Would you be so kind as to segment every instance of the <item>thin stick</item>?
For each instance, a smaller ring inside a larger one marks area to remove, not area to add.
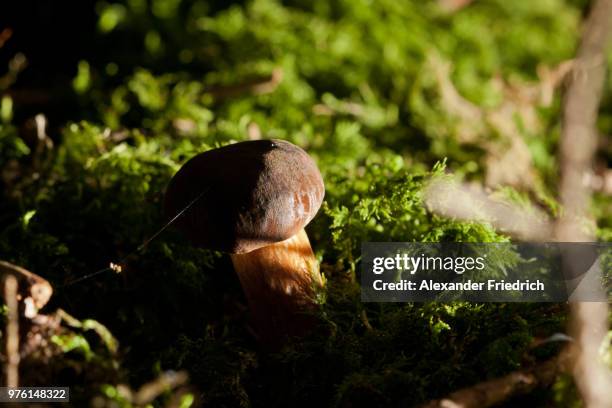
[[[188,382],[189,378],[186,372],[182,371],[175,372],[169,371],[164,373],[163,373],[155,380],[142,386],[135,394],[133,398],[134,403],[139,406],[143,406],[152,402],[156,398],[163,393],[176,388],[185,384]]]
[[[612,29],[612,0],[596,0],[586,23],[577,57],[573,64],[570,83],[564,99],[563,126],[560,144],[560,161],[561,177],[559,187],[561,203],[565,212],[552,229],[555,239],[561,242],[585,242],[594,241],[595,237],[585,229],[582,221],[589,218],[589,209],[591,193],[589,184],[584,182],[592,172],[593,157],[597,147],[596,119],[605,79],[605,51]],[[604,302],[578,302],[570,304],[570,331],[576,342],[574,357],[573,374],[578,388],[587,407],[612,407],[612,376],[610,370],[601,361],[599,351],[608,329],[608,304]],[[591,293],[599,293],[604,298],[597,274],[602,273],[595,268],[594,285],[582,288]],[[578,295],[578,299],[585,297]]]
[[[214,96],[215,98],[222,99],[238,96],[244,94],[251,94],[258,95],[271,93],[275,91],[282,81],[283,77],[283,70],[279,67],[273,69],[271,75],[263,78],[258,78],[244,82],[239,84],[223,86],[212,86],[205,90],[205,92]]]
[[[4,295],[8,310],[7,315],[6,336],[7,334],[6,345],[7,360],[6,369],[6,387],[18,387],[19,381],[19,374],[18,370],[20,358],[19,351],[19,330],[18,301],[17,297],[18,291],[18,283],[16,278],[11,275],[7,275],[5,279]]]
[[[612,0],[596,0],[586,22],[564,102],[563,125],[560,143],[560,161],[561,177],[559,189],[561,203],[565,209],[555,228],[555,238],[561,242],[584,241],[594,241],[596,237],[584,227],[582,220],[588,219],[591,196],[590,186],[584,181],[592,172],[593,159],[597,146],[597,132],[596,121],[605,79],[605,52],[612,30]],[[608,304],[604,302],[570,302],[570,333],[577,343],[573,371],[574,377],[586,407],[612,407],[612,376],[610,370],[602,363],[599,351],[608,329]],[[583,288],[591,292],[595,290],[606,298],[599,284],[601,271],[595,270],[594,285]]]
[[[565,370],[566,361],[568,354],[564,351],[557,357],[528,369],[515,371],[505,376],[477,384],[473,386],[458,390],[441,399],[432,401],[425,404],[420,408],[483,408],[492,406],[505,401],[509,398],[516,395],[525,394],[540,386],[547,386],[551,384],[559,373]]]
[[[510,202],[499,199],[495,200],[488,196],[481,187],[474,186],[470,187],[448,180],[433,179],[425,189],[424,200],[429,210],[446,217],[451,217],[471,221],[475,220],[489,222],[497,229],[512,236],[529,241],[545,241],[552,236],[552,224],[548,216],[542,211],[533,206],[527,207],[522,207]]]

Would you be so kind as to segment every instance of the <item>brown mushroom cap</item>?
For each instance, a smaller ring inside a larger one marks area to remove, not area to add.
[[[304,150],[286,141],[278,140],[257,140],[237,143],[199,154],[188,161],[170,181],[165,196],[165,212],[168,218],[174,217],[200,195],[193,205],[175,221],[175,225],[186,234],[193,243],[198,246],[233,253],[245,253],[290,238],[308,224],[320,208],[324,195],[324,184],[317,166]]]

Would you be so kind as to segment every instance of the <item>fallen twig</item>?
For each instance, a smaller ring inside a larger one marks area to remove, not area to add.
[[[184,371],[167,371],[162,373],[155,379],[141,386],[138,390],[134,390],[126,384],[119,384],[115,386],[119,394],[124,399],[130,402],[134,407],[148,407],[158,397],[166,392],[173,391],[173,396],[175,397],[184,395],[184,390],[179,389],[187,384],[189,379],[188,374]],[[172,406],[177,401],[172,398],[167,406]]]
[[[553,238],[561,242],[585,242],[594,241],[595,237],[585,229],[582,220],[588,219],[592,184],[586,181],[592,173],[593,159],[597,146],[596,120],[605,78],[605,49],[612,30],[612,0],[596,0],[587,21],[577,57],[572,63],[571,80],[564,100],[563,127],[560,145],[560,201],[565,212],[553,226],[546,222],[547,228],[541,231],[535,226],[510,230],[511,234],[531,239]],[[571,323],[570,332],[576,343],[575,353],[572,353],[574,378],[587,407],[612,407],[612,376],[610,371],[602,362],[599,351],[608,329],[608,304],[604,302],[576,302],[570,304]],[[519,225],[526,225],[524,216],[511,207],[500,207],[481,193],[458,188],[453,191],[451,185],[450,190],[433,189],[426,196],[426,201],[432,210],[450,216],[466,219],[487,219],[499,228],[504,229],[505,223],[515,223],[520,220]],[[505,377],[454,393],[448,398],[427,406],[455,407],[488,406],[502,401],[514,393],[532,389],[523,385],[522,376],[515,373]],[[581,289],[603,295],[599,280],[596,276],[590,281],[595,284]],[[453,196],[454,206],[439,205],[440,198],[449,195]],[[602,273],[594,268],[596,274]]]
[[[474,0],[438,0],[438,4],[441,9],[449,14],[457,12],[462,9],[470,5]]]
[[[138,405],[144,405],[149,403],[163,393],[183,385],[187,383],[188,379],[187,373],[183,371],[176,372],[172,371],[169,371],[162,374],[155,380],[142,386],[135,394],[133,398],[134,403]]]
[[[502,377],[477,384],[454,392],[444,398],[426,403],[422,408],[486,408],[501,403],[514,396],[527,393],[540,386],[548,386],[553,383],[558,374],[567,370],[567,362],[569,355],[569,348],[554,358],[528,369],[519,370]]]
[[[257,95],[270,93],[274,91],[282,81],[283,77],[283,69],[276,67],[272,72],[270,76],[263,78],[254,79],[240,84],[223,86],[212,86],[205,90],[205,92],[218,99],[223,99],[243,94],[252,94]]]
[[[6,371],[6,387],[17,387],[19,383],[19,374],[18,370],[20,358],[19,349],[19,333],[18,294],[18,280],[12,275],[7,275],[4,280],[4,296],[7,307],[6,342],[6,352],[7,356]]]
[[[564,209],[563,216],[559,219],[555,229],[555,238],[561,242],[581,241],[586,242],[595,240],[594,236],[584,228],[580,220],[588,219],[591,194],[591,186],[584,182],[586,176],[592,174],[593,159],[597,146],[597,132],[596,121],[605,79],[605,53],[609,38],[612,32],[612,0],[596,0],[587,19],[568,88],[564,98],[563,124],[560,145],[560,161],[561,177],[559,189],[561,203]],[[573,370],[574,377],[586,407],[612,407],[612,376],[610,370],[602,363],[599,351],[608,329],[608,304],[604,302],[576,302],[570,304],[570,331],[577,344]],[[601,293],[600,280],[595,275],[594,284],[583,289]],[[595,274],[602,273],[596,269]]]
[[[552,229],[552,224],[548,216],[540,210],[534,207],[526,208],[520,207],[507,201],[495,200],[489,197],[482,188],[473,186],[468,187],[448,180],[434,179],[426,188],[424,196],[425,202],[429,210],[444,216],[473,221],[479,220],[490,223],[499,230],[512,236],[526,240],[541,241],[551,237]]]

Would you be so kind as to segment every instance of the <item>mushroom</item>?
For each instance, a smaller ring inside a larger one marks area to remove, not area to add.
[[[197,246],[229,253],[249,305],[254,330],[261,341],[269,344],[282,341],[286,336],[300,336],[308,332],[314,322],[314,313],[317,309],[317,294],[323,285],[317,261],[304,228],[315,216],[321,205],[324,195],[324,184],[317,166],[304,150],[286,141],[278,140],[258,140],[237,143],[204,152],[190,159],[169,182],[165,197],[165,213],[170,218],[184,211],[174,224]]]

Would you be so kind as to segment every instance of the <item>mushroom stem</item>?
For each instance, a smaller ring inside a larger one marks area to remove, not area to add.
[[[231,258],[250,307],[254,328],[263,343],[279,342],[283,337],[304,335],[315,323],[314,313],[318,306],[316,295],[323,285],[318,265],[305,230],[301,229],[297,234],[286,240],[244,254],[232,254]]]

